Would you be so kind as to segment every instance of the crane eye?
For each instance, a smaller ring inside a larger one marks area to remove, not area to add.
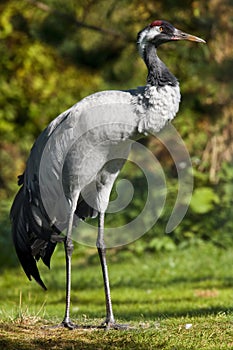
[[[163,32],[163,27],[159,27],[160,32]]]

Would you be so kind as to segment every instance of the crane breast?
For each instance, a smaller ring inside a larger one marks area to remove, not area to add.
[[[167,122],[171,121],[175,116],[178,111],[179,107],[180,99],[181,99],[179,86],[178,83],[176,86],[172,86],[168,85],[162,87],[148,86],[143,88],[139,88],[139,94],[137,95],[136,106],[136,112],[139,118],[138,125],[138,129],[139,133],[149,134],[148,133],[153,134],[159,132],[165,126]]]

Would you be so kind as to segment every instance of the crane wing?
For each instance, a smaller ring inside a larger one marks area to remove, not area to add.
[[[51,235],[60,234],[66,226],[67,216],[72,198],[72,188],[73,184],[70,175],[74,175],[80,169],[72,163],[76,158],[80,158],[84,155],[82,146],[92,143],[91,132],[94,136],[101,135],[109,140],[114,136],[114,124],[118,124],[117,139],[114,143],[119,142],[133,130],[135,122],[131,120],[133,115],[133,108],[131,102],[132,92],[110,91],[91,95],[78,103],[54,119],[40,135],[32,148],[24,174],[19,179],[19,185],[22,185],[13,203],[10,214],[12,222],[13,239],[17,255],[28,278],[33,277],[45,290],[46,288],[40,277],[36,262],[40,257],[49,268],[52,254],[57,243],[51,241]],[[86,210],[89,210],[88,215],[94,216],[89,207],[85,205],[81,196],[77,212],[86,214]],[[120,132],[119,125],[125,124],[126,117],[131,127]],[[93,181],[93,177],[96,171],[92,177],[85,176],[83,188]],[[108,151],[102,165],[96,170],[101,169],[108,157]],[[99,130],[104,125],[104,131],[99,134]],[[124,113],[119,113],[119,106]],[[66,164],[69,168],[66,173]],[[79,178],[82,178],[82,170]],[[71,168],[74,173],[70,174]],[[72,152],[76,153],[74,158]],[[101,143],[104,140],[100,138]]]

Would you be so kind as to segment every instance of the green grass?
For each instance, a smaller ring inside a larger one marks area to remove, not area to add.
[[[73,331],[59,329],[43,328],[44,325],[53,325],[62,320],[64,309],[64,260],[62,246],[55,253],[50,272],[40,264],[41,274],[48,288],[44,293],[36,283],[27,280],[20,268],[3,268],[0,280],[0,349],[137,349],[200,349],[233,349],[233,271],[233,249],[220,250],[207,243],[184,250],[179,250],[167,253],[134,255],[128,251],[109,251],[108,256],[113,306],[117,321],[130,324],[134,328],[126,331],[111,330],[107,332],[99,329],[77,329]],[[104,318],[105,307],[101,274],[97,255],[94,250],[77,246],[73,260],[72,293],[72,302],[71,315],[73,320],[81,325],[99,325]]]

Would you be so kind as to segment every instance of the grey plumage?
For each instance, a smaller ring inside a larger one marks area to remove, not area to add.
[[[74,328],[69,318],[70,280],[70,267],[72,250],[71,231],[74,219],[74,214],[81,219],[99,216],[99,225],[97,243],[103,273],[106,298],[106,308],[107,314],[105,323],[107,327],[116,326],[112,310],[105,255],[105,249],[103,233],[104,227],[104,214],[107,208],[112,187],[123,165],[129,154],[132,142],[149,133],[155,133],[161,130],[166,124],[174,118],[178,110],[180,99],[179,83],[157,56],[156,49],[159,44],[171,40],[179,40],[173,37],[176,29],[164,21],[156,21],[139,33],[138,38],[139,50],[148,68],[147,86],[127,91],[105,91],[88,96],[52,121],[37,139],[31,151],[24,174],[19,179],[20,189],[14,200],[11,211],[13,239],[17,254],[25,272],[29,279],[34,278],[45,290],[46,288],[40,277],[36,262],[40,257],[49,268],[51,257],[57,242],[64,240],[67,260],[67,297],[65,318],[62,324],[67,327]],[[67,235],[65,239],[58,235],[67,227]],[[188,38],[187,34],[185,39],[202,41],[196,37]]]

